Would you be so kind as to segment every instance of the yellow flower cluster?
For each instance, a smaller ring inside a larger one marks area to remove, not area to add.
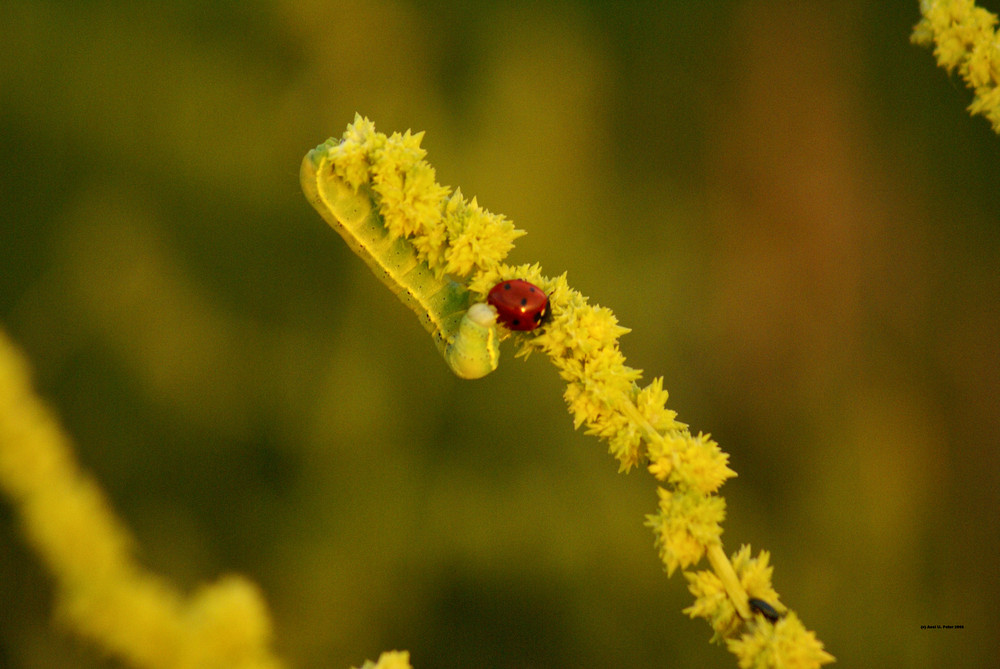
[[[713,641],[725,640],[727,646],[737,657],[741,668],[782,667],[792,669],[815,667],[834,661],[833,656],[826,652],[813,633],[807,630],[795,614],[785,609],[771,583],[773,567],[769,566],[769,553],[762,550],[757,558],[752,558],[750,546],[743,546],[732,558],[731,564],[741,586],[750,597],[767,603],[778,617],[775,621],[758,612],[748,619],[743,618],[733,605],[723,580],[713,571],[701,571],[685,574],[691,592],[696,598],[695,603],[683,611],[693,617],[707,618],[714,631]]]
[[[514,239],[525,234],[504,217],[482,209],[474,199],[466,202],[459,189],[450,195],[450,189],[435,182],[435,169],[424,160],[426,151],[420,147],[424,133],[395,133],[390,136],[376,132],[370,120],[357,114],[340,141],[330,139],[318,149],[326,149],[338,175],[354,189],[369,188],[387,229],[393,237],[406,238],[416,251],[419,259],[427,264],[439,278],[446,274],[464,278],[475,270],[496,265],[512,250]]]
[[[911,41],[922,46],[933,46],[938,65],[950,73],[956,71],[974,91],[975,97],[968,109],[971,114],[981,114],[989,120],[995,132],[1000,133],[1000,43],[995,30],[998,20],[996,15],[976,6],[973,0],[921,0],[922,20],[915,26]]]
[[[232,575],[200,590],[187,600],[158,577],[143,570],[132,558],[130,537],[111,512],[97,484],[79,469],[68,441],[52,415],[32,391],[26,363],[4,333],[0,332],[0,488],[10,497],[31,542],[55,578],[58,613],[75,630],[136,667],[191,669],[226,667],[250,669],[276,669],[283,665],[270,653],[271,622],[257,587],[243,579]]]
[[[653,529],[660,556],[668,573],[694,564],[707,554],[714,571],[687,575],[698,601],[687,612],[707,618],[744,666],[818,667],[834,660],[791,613],[772,623],[752,614],[747,592],[777,606],[778,597],[771,586],[767,555],[749,561],[749,548],[735,555],[735,566],[724,554],[720,539],[726,504],[716,493],[725,480],[736,475],[728,466],[728,457],[707,434],[693,435],[665,405],[668,397],[660,377],[640,388],[641,371],[628,366],[617,342],[626,332],[609,309],[590,304],[587,298],[569,286],[565,274],[554,278],[544,276],[539,265],[510,266],[502,262],[519,232],[505,219],[463,202],[458,190],[439,214],[436,208],[447,198],[447,189],[431,183],[434,170],[423,161],[424,151],[418,147],[422,134],[378,135],[369,121],[357,116],[336,150],[336,173],[359,188],[370,187],[388,230],[396,236],[406,236],[437,275],[457,275],[480,301],[499,282],[517,277],[541,288],[548,295],[550,318],[536,331],[509,333],[518,345],[518,356],[525,357],[536,351],[548,356],[567,385],[564,396],[576,427],[586,426],[587,432],[607,441],[611,453],[625,472],[643,463],[660,483],[658,513],[647,516],[647,524]],[[745,624],[750,634],[734,639]],[[467,214],[459,219],[454,212],[464,210]],[[434,214],[419,213],[434,208]]]
[[[647,517],[647,525],[653,528],[662,561],[669,573],[700,561],[708,547],[720,544],[725,501],[714,494],[725,480],[736,475],[727,465],[728,458],[707,435],[692,436],[685,425],[677,421],[675,412],[664,407],[669,396],[658,377],[644,387],[637,386],[642,371],[627,366],[617,340],[630,330],[619,325],[610,309],[589,304],[588,299],[568,285],[565,274],[553,279],[543,275],[538,265],[512,266],[501,264],[480,273],[468,285],[473,294],[485,295],[493,285],[510,278],[525,279],[547,293],[551,317],[538,331],[512,333],[520,345],[518,356],[525,357],[535,350],[547,355],[567,385],[564,396],[577,428],[585,425],[588,433],[608,441],[610,453],[619,461],[619,472],[626,472],[646,461],[650,472],[667,486],[659,488],[659,513]]]
[[[381,654],[377,662],[373,662],[368,660],[359,668],[351,668],[354,669],[412,669],[409,660],[409,653],[405,651],[386,651]]]

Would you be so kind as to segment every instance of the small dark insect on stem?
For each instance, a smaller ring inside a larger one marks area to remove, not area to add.
[[[768,603],[760,599],[750,598],[748,603],[752,610],[760,614],[772,623],[775,623],[781,616],[775,608]]]

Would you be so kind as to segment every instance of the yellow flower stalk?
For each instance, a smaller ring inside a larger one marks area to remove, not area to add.
[[[981,114],[990,122],[995,132],[1000,133],[1000,45],[995,28],[998,22],[996,15],[975,5],[974,0],[920,0],[922,18],[914,28],[910,41],[921,46],[932,47],[939,66],[951,73],[956,71],[974,92],[974,98],[968,109],[971,114]]]
[[[0,487],[11,499],[29,540],[49,570],[55,583],[57,613],[71,628],[131,665],[155,669],[202,669],[206,667],[277,669],[283,665],[270,651],[271,622],[257,587],[240,577],[228,576],[186,598],[162,579],[138,566],[132,554],[132,541],[125,527],[115,518],[96,482],[80,469],[73,456],[71,445],[52,414],[31,388],[27,364],[4,333],[0,331]]]
[[[816,668],[834,660],[792,612],[786,610],[771,586],[767,552],[752,560],[746,547],[728,559],[720,543],[726,502],[717,493],[724,480],[736,475],[728,466],[728,455],[706,434],[693,435],[665,405],[668,396],[659,377],[640,387],[641,371],[628,366],[617,342],[626,332],[609,309],[593,305],[561,276],[547,277],[538,265],[511,266],[502,262],[520,232],[507,221],[435,183],[419,143],[423,133],[380,135],[368,119],[357,116],[340,140],[331,139],[310,152],[303,161],[302,182],[307,198],[392,291],[419,316],[457,375],[472,378],[450,356],[456,348],[482,363],[476,367],[479,377],[496,368],[493,334],[516,341],[518,356],[545,353],[567,385],[564,396],[575,425],[606,441],[622,472],[644,464],[658,482],[658,512],[647,517],[666,571],[685,570],[707,555],[712,571],[685,573],[697,601],[686,613],[706,618],[743,667]],[[512,332],[487,319],[479,321],[482,331],[475,338],[459,326],[459,305],[471,315],[495,285],[514,279],[525,280],[547,293],[550,315],[537,330]]]

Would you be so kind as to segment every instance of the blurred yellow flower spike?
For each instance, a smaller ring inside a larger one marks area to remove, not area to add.
[[[373,662],[367,659],[361,667],[351,669],[412,669],[409,660],[409,653],[405,651],[386,651],[381,654],[377,662]]]
[[[697,600],[686,612],[709,619],[717,640],[725,641],[743,667],[817,667],[835,660],[791,612],[787,612],[771,587],[767,553],[750,561],[748,548],[736,554],[731,562],[722,549],[721,538],[726,501],[717,492],[726,479],[737,475],[728,466],[728,457],[707,434],[693,435],[665,405],[668,396],[659,377],[640,387],[641,371],[627,366],[617,340],[626,332],[609,309],[594,305],[568,285],[565,274],[553,278],[543,275],[538,264],[508,265],[503,262],[515,239],[524,234],[503,217],[492,214],[437,183],[419,145],[423,133],[379,134],[369,120],[358,115],[339,141],[332,138],[309,153],[303,162],[302,183],[308,200],[399,299],[416,312],[455,373],[452,349],[458,344],[480,361],[470,365],[485,374],[497,366],[482,337],[461,334],[459,324],[499,283],[516,279],[540,289],[548,299],[547,314],[538,327],[523,331],[499,330],[518,345],[517,357],[545,353],[567,385],[564,396],[575,425],[604,440],[624,473],[642,464],[660,483],[658,513],[646,516],[666,571],[689,568],[707,555],[712,571],[686,575]]]
[[[131,666],[168,669],[227,667],[235,669],[278,669],[284,665],[271,653],[271,620],[258,588],[241,577],[229,576],[186,597],[164,580],[140,567],[132,555],[132,539],[111,510],[96,481],[82,471],[74,458],[70,442],[50,410],[32,391],[27,364],[4,333],[0,331],[0,487],[12,500],[29,541],[54,577],[57,613],[70,627]]]
[[[990,122],[994,131],[1000,134],[1000,45],[995,28],[998,22],[997,15],[976,6],[973,0],[920,0],[922,18],[914,28],[911,38],[912,43],[927,47],[932,47],[939,66],[951,73],[956,71],[974,92],[974,99],[967,109],[972,115],[981,114]]]

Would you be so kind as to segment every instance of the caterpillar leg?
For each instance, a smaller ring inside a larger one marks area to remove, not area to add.
[[[499,360],[499,343],[496,325],[496,311],[487,304],[477,303],[470,306],[461,319],[457,333],[452,341],[446,347],[444,353],[445,360],[455,374],[463,379],[475,379],[485,376],[497,368]]]

